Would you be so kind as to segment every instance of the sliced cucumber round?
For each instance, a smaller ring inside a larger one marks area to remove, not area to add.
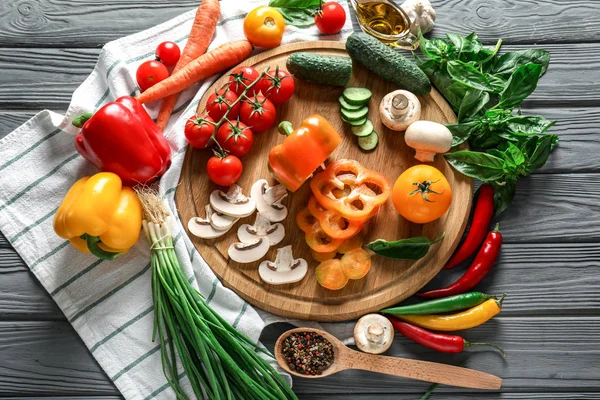
[[[349,121],[356,121],[364,119],[367,115],[369,110],[368,107],[363,107],[358,110],[353,111],[349,111],[342,109],[341,108],[341,113],[344,118]]]
[[[340,96],[339,98],[339,102],[343,110],[344,109],[350,111],[354,111],[358,110],[364,106],[362,105],[354,105],[350,104],[345,100],[343,96]]]
[[[363,125],[367,122],[367,118],[366,117],[360,120],[356,121],[350,121],[346,119],[342,116],[341,119],[346,123],[354,127],[355,126],[359,126]]]
[[[358,126],[353,126],[351,129],[353,134],[357,136],[358,137],[362,137],[370,135],[373,132],[374,128],[373,123],[369,120],[367,119],[366,123],[362,125]]]
[[[343,90],[343,96],[347,103],[354,105],[365,105],[371,99],[372,93],[369,89],[357,87],[350,87]]]
[[[358,140],[358,144],[360,148],[366,151],[368,151],[372,150],[376,148],[379,140],[377,132],[373,130],[368,136],[359,137]]]

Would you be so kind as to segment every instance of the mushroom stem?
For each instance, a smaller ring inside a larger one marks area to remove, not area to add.
[[[416,159],[422,162],[433,162],[436,154],[438,153],[429,151],[423,150],[421,150],[417,149],[415,155],[415,159]]]
[[[410,108],[410,100],[403,94],[398,94],[394,96],[391,103],[390,112],[393,118],[400,118],[407,114]]]
[[[381,343],[384,337],[384,328],[379,322],[375,322],[370,324],[367,328],[366,332],[366,336],[368,340],[374,343]]]

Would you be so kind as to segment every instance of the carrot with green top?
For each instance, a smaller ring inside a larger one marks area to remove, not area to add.
[[[167,97],[173,94],[178,93],[195,83],[228,69],[238,64],[250,56],[253,48],[251,44],[246,40],[239,40],[226,43],[207,53],[199,57],[178,72],[173,74],[168,78],[156,84],[136,97],[139,102],[143,104]]]
[[[206,53],[215,31],[220,11],[220,5],[219,0],[203,0],[197,10],[189,36],[180,58],[173,71],[173,74],[177,73],[195,59]],[[157,125],[163,131],[175,107],[179,94],[175,93],[165,98],[161,106],[157,119]]]

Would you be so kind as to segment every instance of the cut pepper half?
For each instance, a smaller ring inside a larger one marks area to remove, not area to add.
[[[342,159],[334,162],[312,179],[310,183],[311,189],[317,201],[326,209],[336,211],[345,218],[352,221],[365,221],[376,208],[386,202],[391,192],[391,186],[388,180],[383,175],[365,168],[355,160]]]

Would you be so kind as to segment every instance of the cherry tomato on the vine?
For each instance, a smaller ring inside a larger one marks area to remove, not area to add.
[[[334,34],[340,32],[344,25],[346,20],[346,13],[343,7],[338,2],[328,2],[323,4],[321,8],[315,15],[315,24],[320,31],[325,34]]]
[[[158,60],[167,66],[172,66],[176,65],[181,55],[180,47],[175,43],[171,41],[167,41],[159,44],[156,49],[156,56]]]
[[[260,89],[265,96],[275,104],[281,104],[289,100],[293,94],[295,89],[294,78],[286,71],[277,69],[273,71],[269,71],[260,81]]]
[[[213,93],[207,98],[206,109],[209,116],[218,122],[225,114],[229,106],[239,97],[228,88],[224,88]],[[228,114],[228,119],[235,119],[238,115],[240,107],[240,103],[237,103]]]
[[[256,93],[252,98],[244,100],[240,109],[239,117],[242,122],[252,128],[253,132],[262,132],[267,130],[275,124],[276,116],[276,110],[274,104],[264,96]]]
[[[136,72],[136,79],[139,87],[143,92],[157,83],[167,78],[169,74],[167,67],[163,64],[155,60],[150,60],[141,64],[138,68]]]
[[[201,116],[195,115],[188,119],[185,125],[184,134],[189,144],[194,148],[203,149],[207,147],[215,130],[215,126],[211,124],[215,122],[209,115]]]
[[[281,13],[275,8],[267,6],[259,6],[251,11],[245,18],[243,27],[246,38],[256,47],[271,48],[277,47],[281,42],[284,33],[285,25],[285,20]]]
[[[216,135],[216,139],[223,149],[224,149],[233,155],[239,157],[246,155],[250,150],[254,142],[254,136],[252,131],[245,123],[238,121],[227,121],[219,127]]]
[[[215,155],[208,160],[206,168],[209,179],[216,184],[222,186],[229,186],[238,181],[243,171],[242,163],[239,158],[233,155],[219,156]]]
[[[248,86],[258,78],[260,74],[255,68],[246,66],[240,66],[233,70],[233,71],[229,76],[229,90],[233,92],[237,95],[241,95],[246,88],[245,86]],[[248,91],[248,95],[254,93],[256,87],[258,87],[258,82],[255,86]]]

